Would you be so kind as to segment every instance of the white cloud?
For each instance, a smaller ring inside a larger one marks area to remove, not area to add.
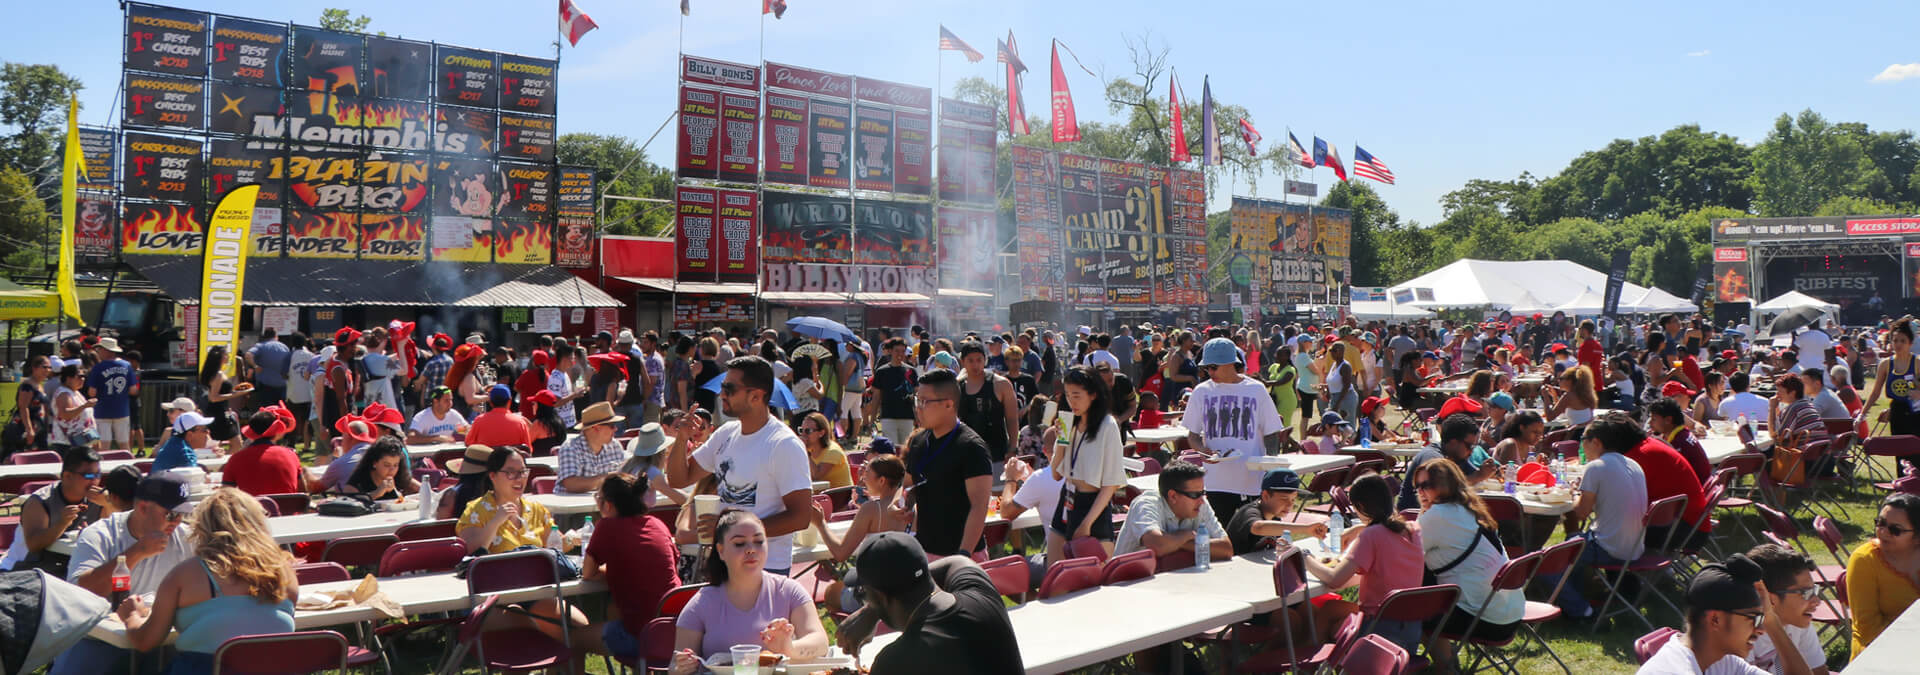
[[[1690,52],[1685,55],[1691,57],[1701,57],[1708,56],[1711,52],[1707,49],[1704,49]]]
[[[1870,80],[1874,82],[1894,82],[1920,76],[1920,63],[1910,63],[1900,64],[1896,63],[1889,65]]]

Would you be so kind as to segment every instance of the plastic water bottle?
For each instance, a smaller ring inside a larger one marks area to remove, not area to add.
[[[1336,510],[1329,516],[1327,549],[1330,554],[1336,556],[1340,555],[1342,537],[1346,526],[1345,517]]]
[[[1293,544],[1293,536],[1290,530],[1283,530],[1281,537],[1287,547],[1291,547]]]
[[[553,550],[557,553],[563,552],[564,538],[558,526],[559,525],[552,525],[546,537],[545,542],[546,548]]]
[[[590,541],[594,530],[594,521],[592,516],[586,516],[582,527],[575,531],[582,543]]]
[[[1526,457],[1526,462],[1531,464],[1532,463],[1537,463],[1538,457],[1538,452],[1529,452]]]
[[[417,497],[419,501],[418,510],[418,520],[424,521],[432,518],[435,509],[433,488],[424,481],[419,481]]]
[[[1505,476],[1504,491],[1508,494],[1515,494],[1516,490],[1515,477],[1517,474],[1517,464],[1512,461],[1508,461],[1505,466]]]
[[[1205,571],[1210,569],[1210,543],[1208,533],[1204,525],[1194,531],[1194,568]]]

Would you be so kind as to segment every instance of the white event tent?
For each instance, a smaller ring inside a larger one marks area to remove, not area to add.
[[[1424,320],[1432,318],[1434,314],[1430,311],[1407,304],[1396,303],[1390,298],[1385,301],[1351,301],[1349,311],[1359,321],[1403,321]]]
[[[1802,307],[1811,307],[1827,314],[1833,314],[1839,310],[1839,305],[1796,291],[1790,291],[1770,300],[1757,304],[1753,308],[1756,312],[1775,314]]]
[[[1478,308],[1510,311],[1517,314],[1564,312],[1573,316],[1599,314],[1603,307],[1607,274],[1569,261],[1559,260],[1520,261],[1494,261],[1462,259],[1416,278],[1391,287],[1388,292],[1411,291],[1417,298],[1411,305],[1427,309]],[[1685,312],[1698,309],[1683,299],[1661,290],[1627,283],[1622,290],[1618,311],[1625,313]]]

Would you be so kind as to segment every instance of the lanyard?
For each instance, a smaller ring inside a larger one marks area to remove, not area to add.
[[[925,484],[924,471],[931,462],[936,459],[949,448],[960,432],[959,424],[955,428],[941,443],[937,448],[933,447],[933,442],[929,442],[929,454],[923,459],[916,457],[914,464],[914,473],[916,482]]]

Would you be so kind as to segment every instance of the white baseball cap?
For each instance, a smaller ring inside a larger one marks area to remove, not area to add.
[[[185,397],[179,397],[163,405],[163,409],[184,412],[197,410],[197,406],[191,398]]]
[[[208,426],[212,422],[207,417],[203,416],[196,412],[189,411],[183,413],[174,420],[173,425],[173,429],[175,433],[182,434],[191,429],[197,427]]]

